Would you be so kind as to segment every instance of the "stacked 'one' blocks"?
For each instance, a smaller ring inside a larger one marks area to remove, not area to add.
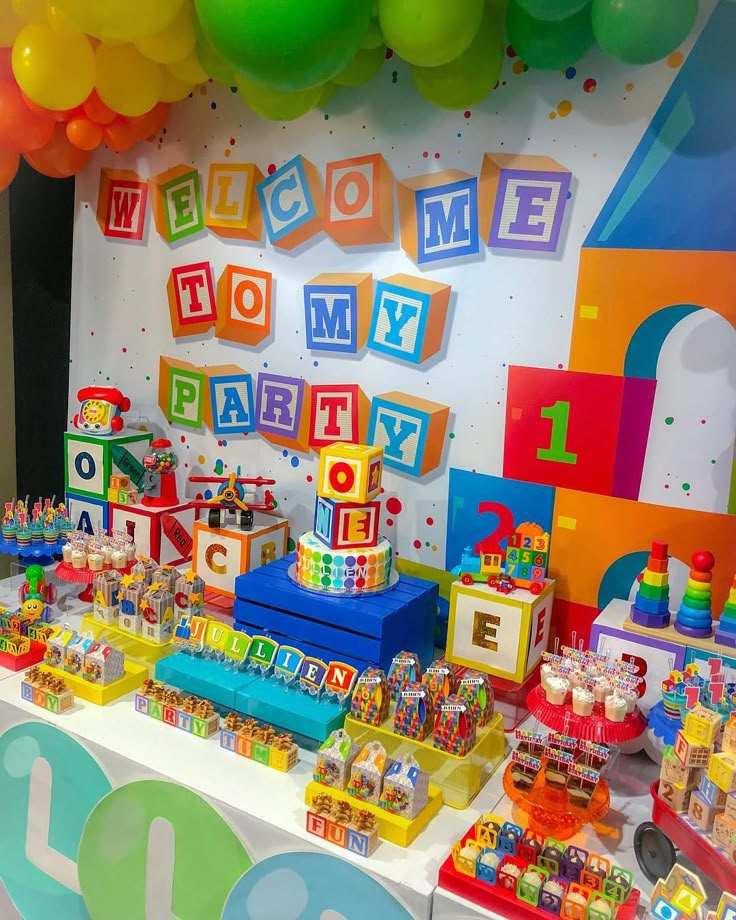
[[[715,636],[716,643],[736,648],[736,574],[734,577],[727,601],[722,612]]]
[[[379,539],[380,503],[372,500],[380,493],[383,461],[383,452],[381,448],[344,442],[338,442],[322,449],[320,454],[314,527],[314,534],[331,550],[353,550],[375,547]]]
[[[656,540],[652,546],[647,566],[642,575],[634,604],[631,609],[631,621],[649,628],[665,628],[670,624],[668,557],[668,544]]]

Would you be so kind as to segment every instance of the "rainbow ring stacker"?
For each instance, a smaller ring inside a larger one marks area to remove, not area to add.
[[[693,554],[691,562],[691,568],[685,592],[674,624],[677,631],[686,636],[693,638],[709,638],[712,634],[712,592],[711,585],[713,568],[715,564],[715,557],[708,551],[700,551]]]

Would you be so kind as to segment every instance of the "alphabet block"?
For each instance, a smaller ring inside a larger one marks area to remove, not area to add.
[[[338,441],[353,443],[363,443],[367,436],[367,426],[370,407],[370,402],[358,384],[335,384],[333,385],[314,385],[311,389],[310,423],[309,442],[311,448],[316,451]]]
[[[686,715],[684,722],[684,731],[687,736],[700,743],[710,747],[714,745],[723,721],[721,715],[698,705]]]
[[[217,436],[249,433],[255,430],[255,413],[254,392],[252,375],[235,365],[220,365],[201,368],[207,387],[208,398],[205,404],[203,415],[204,424]]]
[[[678,730],[675,740],[674,747],[674,753],[679,760],[684,766],[693,767],[703,767],[707,766],[711,751],[709,747],[700,744],[696,741],[688,737],[682,730]]]
[[[143,240],[147,213],[148,193],[148,186],[134,170],[101,169],[96,217],[102,233],[109,238],[120,239]]]
[[[480,234],[489,247],[531,251],[555,252],[558,246],[572,174],[551,157],[516,154],[485,153],[483,160],[478,189]]]
[[[204,215],[202,207],[200,178],[198,170],[182,165],[171,168],[149,180],[155,225],[160,236],[169,243],[174,243],[198,233],[204,229]]]
[[[227,265],[218,282],[217,289],[217,309],[218,317],[215,332],[218,338],[251,346],[257,345],[271,334],[272,320],[272,273],[233,265]]]
[[[717,814],[715,817],[712,832],[712,839],[714,844],[721,847],[728,852],[732,851],[736,842],[736,823],[725,814]]]
[[[688,811],[688,817],[702,830],[707,832],[711,830],[717,812],[715,808],[707,803],[699,791],[694,791],[691,795]]]
[[[194,545],[192,566],[197,575],[203,579],[207,587],[216,592],[231,597],[235,595],[234,582],[237,576],[263,565],[281,558],[286,552],[288,535],[288,521],[256,513],[254,527],[250,532],[244,532],[233,526],[210,530],[203,521],[194,524]]]
[[[256,430],[270,442],[294,450],[309,452],[310,394],[310,387],[303,379],[264,373],[258,375]]]
[[[322,228],[324,195],[318,171],[315,165],[302,156],[298,155],[257,184],[257,192],[265,223],[268,238],[274,247],[286,250],[292,250],[317,234]]]
[[[450,410],[448,406],[397,391],[392,391],[375,397],[372,402],[368,439],[371,443],[384,449],[384,465],[414,476],[422,476],[439,466],[441,459]]]
[[[415,263],[424,264],[478,253],[480,248],[478,226],[478,178],[458,170],[447,170],[397,182],[397,191],[402,248]]]
[[[420,364],[438,352],[442,346],[451,290],[450,285],[402,274],[396,274],[377,283],[368,344],[373,350],[416,364]]]
[[[327,234],[338,244],[348,246],[378,244],[394,241],[394,225],[393,176],[382,154],[378,153],[326,163],[326,179],[324,227]]]
[[[667,780],[660,780],[658,788],[658,796],[674,811],[678,813],[687,813],[689,806],[691,791],[678,784],[672,783]]]
[[[197,511],[188,504],[160,508],[146,506],[141,504],[129,505],[110,503],[110,526],[114,530],[130,533],[135,541],[139,556],[151,558],[162,565],[175,565],[189,560],[192,555],[194,526]]]
[[[380,502],[355,503],[336,501],[318,495],[316,500],[314,528],[316,536],[330,548],[336,550],[346,550],[351,548],[376,546],[378,539],[378,530],[380,518]]]
[[[380,448],[363,445],[337,442],[321,450],[317,482],[317,495],[345,502],[363,503],[368,502],[380,493],[383,455]]]
[[[106,500],[97,499],[67,491],[65,495],[66,506],[69,510],[70,519],[74,524],[76,529],[92,536],[96,530],[107,532],[109,524],[109,506]]]
[[[161,356],[159,370],[158,404],[166,419],[173,424],[195,429],[201,427],[207,392],[205,378],[203,372],[191,363]]]
[[[508,377],[503,477],[632,499],[638,498],[657,381],[578,372],[510,366]]]
[[[371,320],[371,313],[373,296],[372,275],[368,273],[322,273],[304,285],[304,298],[307,347],[313,350],[350,353],[358,353],[365,345]]]
[[[67,431],[64,436],[65,454],[65,489],[79,496],[106,500],[110,476],[122,473],[129,475],[142,483],[145,471],[141,463],[152,441],[152,434],[144,432],[135,432],[124,428],[119,434],[105,437],[98,437]]]
[[[683,765],[675,755],[672,746],[667,746],[664,750],[660,776],[662,778],[689,788],[694,788],[696,781],[696,771],[687,766]]]
[[[707,777],[720,789],[728,793],[736,791],[736,756],[726,753],[719,753],[711,755],[707,768]]]
[[[200,335],[207,332],[217,321],[217,305],[211,264],[205,261],[172,268],[167,284],[167,293],[172,332],[175,337],[194,335]]]
[[[720,789],[707,777],[706,773],[703,772],[700,777],[698,789],[698,793],[707,804],[717,810],[724,810],[726,803],[727,796],[726,792]]]
[[[206,203],[205,224],[210,231],[223,238],[256,241],[261,241],[263,230],[263,221],[256,189],[257,184],[265,178],[263,174],[254,163],[212,163],[210,167]]]

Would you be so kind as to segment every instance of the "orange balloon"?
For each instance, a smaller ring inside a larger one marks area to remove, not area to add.
[[[33,112],[26,107],[22,94],[16,84],[10,81],[0,81],[0,148],[19,152],[23,152],[40,149],[48,143],[53,133],[54,127],[53,118],[46,112]]]
[[[66,122],[76,115],[83,114],[81,107],[68,110],[53,110],[47,109],[30,99],[26,94],[21,91],[22,98],[27,108],[32,112],[42,115],[49,115],[57,122]]]
[[[5,150],[0,150],[0,191],[4,190],[10,185],[18,171],[20,160],[20,155],[16,152]]]
[[[119,116],[110,124],[104,127],[103,134],[103,139],[106,146],[110,149],[117,152],[123,152],[128,150],[135,144],[138,139],[136,132],[131,124],[129,119]]]
[[[150,138],[162,129],[166,123],[169,111],[169,105],[165,103],[160,102],[148,112],[143,115],[129,118],[128,120],[135,131],[138,140],[146,140]]]
[[[108,125],[115,119],[116,113],[103,102],[94,89],[83,105],[84,111],[88,119],[98,125]]]
[[[15,82],[15,78],[12,69],[12,48],[4,47],[0,49],[0,79]]]
[[[103,137],[103,128],[86,118],[76,118],[67,123],[66,129],[67,137],[74,146],[83,151],[90,151],[96,149],[102,141]]]
[[[57,124],[50,142],[40,150],[24,155],[26,160],[36,171],[52,178],[66,178],[79,172],[89,160],[90,152],[80,150],[71,143],[67,136],[65,125]]]

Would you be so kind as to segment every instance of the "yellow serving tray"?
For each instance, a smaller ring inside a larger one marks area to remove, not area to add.
[[[172,654],[175,649],[170,639],[164,644],[154,642],[141,636],[132,634],[114,626],[103,623],[95,618],[93,613],[87,613],[82,618],[82,627],[80,631],[90,633],[96,641],[104,641],[124,653],[126,659],[145,665],[151,673],[159,660]]]
[[[125,660],[125,676],[111,684],[101,685],[91,683],[76,675],[72,675],[65,671],[45,664],[40,665],[42,670],[64,680],[69,688],[73,690],[75,697],[101,706],[113,701],[140,687],[148,676],[148,667]]]

